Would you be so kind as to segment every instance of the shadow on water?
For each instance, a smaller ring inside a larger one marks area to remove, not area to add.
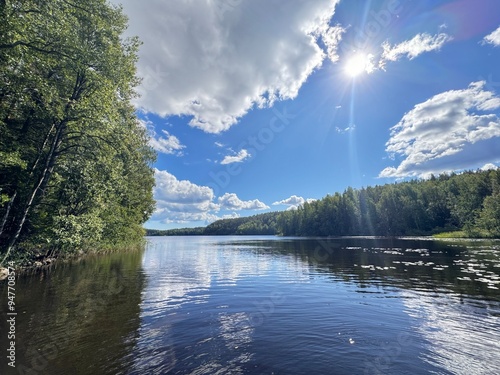
[[[6,333],[7,327],[5,316],[7,305],[7,283],[0,283],[0,293],[2,304],[0,310],[2,317],[0,324],[1,331],[0,344],[2,354],[0,374],[75,374],[115,374],[122,373],[129,367],[133,360],[131,352],[135,344],[140,323],[140,311],[141,295],[145,281],[141,268],[142,250],[129,252],[92,257],[73,263],[63,263],[48,269],[39,270],[16,278],[16,365],[15,370],[8,366],[4,355],[9,344]]]
[[[346,237],[345,237],[338,238],[288,238],[251,241],[232,241],[224,244],[231,247],[245,246],[255,252],[273,254],[297,259],[314,268],[320,273],[358,284],[360,288],[376,285],[382,285],[419,290],[426,290],[457,293],[472,298],[477,297],[481,299],[500,301],[500,241],[490,240],[464,240],[438,241],[427,238]]]

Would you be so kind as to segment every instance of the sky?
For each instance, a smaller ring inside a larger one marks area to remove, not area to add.
[[[154,165],[156,210],[144,227],[158,229],[204,226],[220,218],[247,216],[271,211],[294,209],[305,202],[343,191],[348,187],[360,188],[455,171],[497,168],[500,164],[500,0],[246,0],[112,0],[122,6],[129,19],[128,36],[137,35],[142,41],[137,68],[143,83],[136,89],[140,95],[134,102],[141,125],[147,129],[151,145],[159,154]]]

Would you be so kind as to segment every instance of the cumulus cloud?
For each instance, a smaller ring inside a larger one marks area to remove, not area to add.
[[[143,42],[139,55],[138,72],[143,79],[137,104],[143,111],[156,113],[162,116],[175,115],[192,115],[190,125],[211,133],[218,133],[232,126],[254,106],[271,106],[277,100],[294,98],[309,75],[320,66],[327,55],[334,62],[337,58],[337,45],[342,33],[340,26],[328,26],[339,0],[287,1],[283,2],[262,0],[231,2],[221,0],[177,1],[149,0],[147,4],[134,0],[113,0],[123,4],[124,10],[129,17],[129,35],[138,35]]]
[[[396,61],[405,56],[411,60],[423,53],[438,50],[446,43],[452,40],[452,37],[445,33],[440,33],[433,36],[427,33],[421,33],[409,40],[407,40],[399,44],[392,46],[387,42],[382,44],[383,51],[379,65],[383,66],[387,60],[392,61]]]
[[[139,119],[139,125],[146,130],[149,137],[148,144],[155,150],[160,153],[171,154],[178,156],[182,156],[183,154],[182,150],[187,147],[180,142],[180,140],[176,136],[172,135],[166,130],[162,130],[163,136],[159,136],[155,130],[154,125],[150,120],[146,119]]]
[[[311,198],[306,199],[302,197],[294,195],[293,195],[288,198],[283,200],[272,203],[272,205],[283,205],[288,206],[286,210],[291,210],[296,209],[300,206],[302,206],[305,202],[310,203],[316,200]]]
[[[159,221],[163,223],[185,223],[193,221],[201,221],[209,223],[222,218],[227,218],[240,217],[235,213],[218,215],[219,211],[256,210],[268,209],[269,207],[257,199],[246,201],[241,201],[235,193],[229,194],[227,193],[217,199],[216,198],[213,191],[210,187],[197,185],[187,180],[179,180],[172,174],[164,170],[155,169],[155,177],[156,185],[153,192],[156,203],[156,209],[151,218],[152,221]]]
[[[325,31],[321,33],[322,40],[326,47],[326,51],[329,58],[332,62],[337,62],[339,58],[337,52],[338,46],[342,38],[342,36],[345,31],[345,29],[338,25],[334,26],[328,27]]]
[[[381,51],[377,51],[376,54],[359,52],[354,53],[350,51],[342,56],[345,61],[345,70],[348,75],[355,76],[362,72],[369,74],[373,73],[379,70],[386,70],[387,61],[397,61],[406,56],[410,61],[423,53],[438,50],[446,43],[452,40],[452,37],[445,33],[440,33],[435,35],[431,35],[427,33],[421,33],[416,35],[411,39],[407,40],[395,45],[391,45],[388,41],[384,42],[381,46]],[[349,48],[345,46],[345,51]]]
[[[242,149],[235,155],[226,155],[222,161],[221,162],[222,165],[240,162],[244,161],[246,159],[251,156],[246,149]]]
[[[496,165],[492,163],[486,163],[488,164],[483,165],[480,169],[484,171],[491,170],[497,170],[499,167]]]
[[[156,133],[150,136],[149,142],[150,146],[158,152],[168,154],[172,154],[178,156],[182,156],[182,151],[185,147],[179,140],[176,136],[169,134],[169,132],[165,130],[162,130],[163,136],[156,137]]]
[[[497,28],[497,29],[483,39],[484,43],[492,44],[495,46],[499,46],[500,44],[500,27]]]
[[[500,144],[500,119],[494,112],[500,108],[500,98],[490,91],[484,89],[486,82],[480,81],[469,84],[468,88],[461,90],[452,90],[436,95],[428,100],[415,106],[412,110],[405,114],[398,124],[391,128],[391,136],[386,145],[386,151],[394,158],[397,154],[405,159],[398,166],[385,168],[378,177],[393,177],[400,178],[410,176],[425,176],[425,174],[470,168],[496,161]]]
[[[295,196],[297,195],[293,195],[288,198],[283,200],[272,203],[274,205],[293,205],[302,204],[306,201],[305,200],[303,197]]]
[[[265,204],[257,199],[247,201],[243,201],[238,198],[236,194],[232,193],[225,193],[223,196],[218,198],[218,202],[221,208],[228,210],[260,210],[267,209],[270,207]]]
[[[166,171],[155,169],[155,175],[156,185],[153,192],[156,203],[156,209],[151,219],[161,221],[166,223],[175,222],[200,221],[210,222],[216,220],[217,216],[214,213],[219,211],[220,207],[213,203],[214,197],[214,192],[210,187],[197,185],[187,180],[179,180],[173,175]]]

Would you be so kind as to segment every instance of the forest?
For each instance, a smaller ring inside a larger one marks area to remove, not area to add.
[[[468,171],[458,174],[443,174],[424,180],[414,180],[358,189],[349,187],[344,192],[326,196],[322,199],[306,203],[297,209],[283,212],[273,212],[242,218],[218,220],[204,228],[189,229],[149,232],[148,235],[160,235],[199,234],[209,235],[274,234],[288,236],[353,236],[357,235],[402,236],[430,235],[445,232],[455,232],[455,236],[474,237],[489,237],[500,238],[500,169],[484,171]]]
[[[416,180],[359,189],[348,188],[341,194],[329,195],[320,200],[305,204],[297,210],[284,212],[278,219],[277,232],[283,235],[316,236],[380,235],[387,236],[428,235],[448,231],[462,231],[466,237],[500,237],[500,170],[495,170],[444,174],[424,180]]]
[[[273,235],[277,233],[277,220],[282,212],[270,212],[267,213],[245,217],[218,220],[205,227],[186,228],[182,228],[166,230],[161,230],[147,229],[145,233],[149,236],[170,236],[193,235]]]
[[[126,247],[141,241],[145,232],[142,225],[154,210],[152,191],[154,184],[154,173],[151,166],[157,156],[149,146],[146,130],[138,122],[132,100],[136,95],[135,88],[139,83],[136,73],[137,52],[140,42],[134,38],[123,38],[128,21],[119,7],[110,5],[104,0],[88,0],[82,3],[59,0],[42,1],[30,0],[0,1],[0,154],[0,262],[17,257],[31,258],[100,249]]]

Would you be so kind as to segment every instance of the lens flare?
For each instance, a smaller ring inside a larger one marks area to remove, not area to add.
[[[359,53],[350,58],[346,63],[344,69],[346,74],[351,77],[354,78],[364,73],[369,73],[372,69],[373,64],[371,60],[371,55]]]

